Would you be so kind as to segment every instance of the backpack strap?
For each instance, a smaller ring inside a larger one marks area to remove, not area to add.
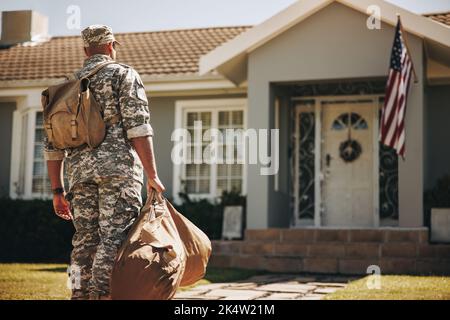
[[[88,78],[94,75],[95,74],[104,67],[109,64],[118,63],[114,61],[107,61],[102,63],[101,63],[98,65],[85,76],[81,77],[81,79],[86,78]]]

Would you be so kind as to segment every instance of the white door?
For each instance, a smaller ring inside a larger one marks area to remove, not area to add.
[[[324,102],[322,106],[322,167],[323,171],[322,192],[322,226],[368,227],[374,226],[373,215],[374,200],[373,167],[374,163],[373,130],[374,105],[370,102]]]

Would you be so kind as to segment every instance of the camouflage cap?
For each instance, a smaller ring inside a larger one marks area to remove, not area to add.
[[[84,47],[88,47],[93,44],[96,45],[106,44],[112,42],[116,42],[118,43],[113,34],[112,30],[109,26],[103,25],[91,25],[82,30],[81,35],[84,43]]]

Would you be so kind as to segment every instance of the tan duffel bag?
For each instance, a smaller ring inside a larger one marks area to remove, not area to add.
[[[151,191],[147,200],[122,247],[117,255],[111,278],[111,291],[112,299],[131,300],[163,300],[172,298],[179,286],[186,286],[194,283],[204,277],[211,252],[211,243],[208,237],[190,221],[175,209],[166,198],[163,203],[157,203],[155,191]]]
[[[164,203],[157,203],[155,193],[151,192],[139,215],[117,255],[111,278],[111,299],[128,300],[162,300],[171,299],[179,287],[184,271],[186,257],[185,251],[174,222]]]
[[[180,213],[174,208],[170,202],[166,200],[167,207],[175,223],[185,249],[186,259],[186,267],[181,282],[180,286],[187,286],[192,284],[203,278],[205,274],[207,265],[211,254],[212,249],[211,242],[206,234]]]

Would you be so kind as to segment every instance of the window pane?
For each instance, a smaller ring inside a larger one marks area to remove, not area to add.
[[[43,142],[44,134],[44,129],[36,129],[35,132],[35,142]]]
[[[240,179],[234,179],[232,180],[231,181],[231,190],[229,191],[239,192],[239,193],[241,192],[242,180]]]
[[[208,193],[211,191],[209,190],[210,184],[210,180],[208,179],[202,179],[200,180],[199,181],[199,193]]]
[[[187,115],[187,126],[194,126],[194,120],[195,122],[198,118],[198,113],[196,112],[188,112]]]
[[[232,121],[233,125],[238,126],[242,126],[243,124],[243,111],[233,111],[232,114]]]
[[[222,177],[226,177],[227,175],[227,165],[225,164],[218,164],[217,168],[218,168],[217,172],[218,176]]]
[[[34,162],[33,169],[33,176],[43,176],[45,172],[44,163],[45,162]]]
[[[205,177],[209,177],[210,173],[210,165],[206,164],[201,164],[200,166],[199,164],[200,170],[200,176]]]
[[[186,176],[189,177],[195,177],[197,174],[196,167],[198,166],[194,164],[187,164],[186,167]]]
[[[232,164],[234,165],[229,165],[231,170],[230,175],[233,176],[241,176],[242,172],[242,165],[238,164]]]
[[[219,126],[227,126],[229,123],[229,116],[230,112],[228,111],[223,111],[219,112]]]
[[[43,112],[37,112],[36,115],[36,126],[43,126]]]
[[[35,193],[43,193],[44,191],[44,181],[42,177],[34,177],[32,183],[32,192]]]
[[[227,190],[227,179],[217,179],[217,185],[216,183],[217,189],[217,195],[221,195],[223,191]]]
[[[196,181],[194,180],[186,180],[185,185],[186,183],[186,192],[189,193],[196,193]]]
[[[34,158],[37,159],[43,159],[43,154],[44,148],[42,144],[36,144],[34,148]]]
[[[211,116],[212,116],[211,112],[202,112],[201,115],[202,126],[207,127],[205,126],[210,127],[211,125]]]

